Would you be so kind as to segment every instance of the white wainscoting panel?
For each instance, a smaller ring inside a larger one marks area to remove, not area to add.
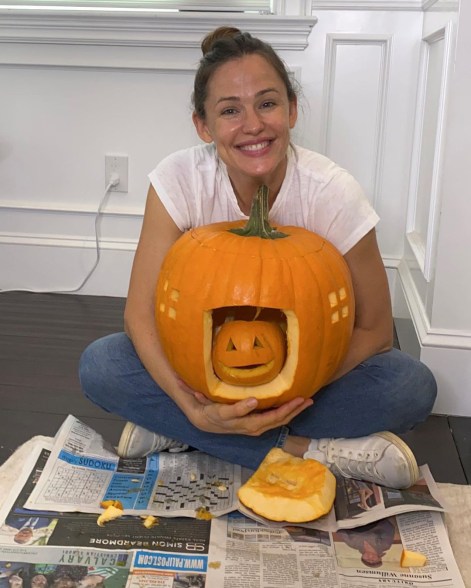
[[[349,170],[355,170],[355,176],[363,187],[372,204],[376,207],[381,177],[387,89],[391,39],[390,35],[328,34],[327,39],[325,73],[325,90],[323,114],[323,152]]]
[[[423,42],[417,107],[407,224],[407,238],[426,281],[431,281],[433,274],[438,224],[441,200],[440,187],[447,91],[448,74],[450,66],[452,26],[450,22],[446,27],[440,29],[428,36],[423,38]]]

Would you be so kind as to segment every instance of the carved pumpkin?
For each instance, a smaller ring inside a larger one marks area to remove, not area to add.
[[[339,252],[327,240],[301,227],[280,227],[277,231],[268,225],[268,189],[263,185],[254,200],[250,218],[245,228],[243,222],[215,223],[190,230],[177,240],[169,250],[162,265],[156,291],[156,322],[164,350],[172,367],[188,385],[218,402],[234,402],[250,397],[257,397],[260,409],[279,405],[297,396],[310,397],[330,379],[343,360],[348,348],[354,321],[354,298],[348,266]],[[235,348],[241,342],[246,356],[243,362],[232,362],[221,358],[229,355],[231,338]],[[274,362],[262,360],[261,342],[270,347]],[[265,333],[255,341],[253,335],[256,330]],[[274,324],[269,335],[266,322]],[[246,326],[246,334],[242,333],[243,321]]]
[[[212,362],[215,373],[223,382],[241,386],[252,386],[267,383],[274,379],[279,373],[284,363],[286,351],[285,346],[286,340],[279,326],[272,322],[255,320],[251,321],[236,320],[224,323],[215,336],[212,354]]]
[[[258,468],[245,484],[239,488],[238,495],[240,502],[254,512],[270,520],[297,523],[312,521],[328,513],[332,507],[335,498],[336,488],[336,481],[335,477],[326,466],[315,460],[295,457],[278,448],[273,448],[267,455]]]

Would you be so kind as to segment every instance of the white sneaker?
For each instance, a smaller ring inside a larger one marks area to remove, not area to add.
[[[419,479],[419,469],[415,457],[407,444],[394,434],[389,432],[381,432],[366,437],[347,439],[325,439],[313,440],[308,450],[304,455],[322,462],[328,466],[335,466],[344,477],[357,479],[397,489],[409,488]]]
[[[143,457],[155,453],[167,450],[174,453],[187,450],[189,446],[180,442],[150,431],[133,423],[129,422],[124,426],[117,449],[118,456],[126,458],[132,458]]]

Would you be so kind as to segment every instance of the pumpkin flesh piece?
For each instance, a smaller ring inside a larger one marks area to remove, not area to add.
[[[336,482],[335,477],[326,466],[314,460],[295,457],[278,448],[274,448],[267,455],[258,468],[251,477],[238,491],[238,496],[241,503],[256,513],[270,520],[297,523],[312,521],[328,513],[331,509],[335,498],[336,488]]]
[[[403,550],[401,556],[400,563],[401,567],[424,567],[427,561],[427,557],[422,553],[408,550]]]

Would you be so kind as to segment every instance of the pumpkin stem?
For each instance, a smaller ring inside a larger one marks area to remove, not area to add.
[[[245,227],[230,229],[228,231],[241,236],[256,236],[265,239],[275,239],[287,237],[288,235],[278,231],[269,224],[268,217],[269,210],[268,199],[268,195],[269,191],[267,185],[262,185],[258,189],[253,201],[249,218]]]

